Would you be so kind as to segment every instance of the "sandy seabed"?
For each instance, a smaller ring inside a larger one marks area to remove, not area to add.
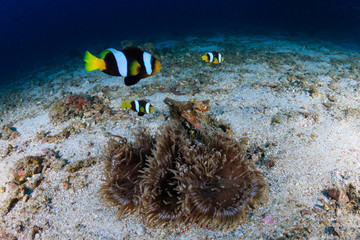
[[[360,58],[356,46],[319,40],[308,40],[283,37],[229,36],[203,37],[190,36],[182,39],[172,40],[163,39],[152,42],[137,42],[140,47],[151,52],[161,60],[162,71],[130,87],[124,86],[123,78],[110,76],[99,72],[85,72],[81,55],[58,65],[49,65],[31,73],[20,82],[2,91],[0,96],[1,132],[0,149],[0,205],[1,209],[0,238],[5,239],[360,239],[360,76]],[[236,139],[247,144],[268,184],[268,199],[250,212],[247,220],[235,229],[217,230],[211,226],[180,226],[174,229],[150,228],[135,215],[118,216],[116,209],[104,203],[98,192],[102,184],[104,165],[102,159],[110,133],[134,140],[131,129],[144,126],[154,136],[158,127],[169,118],[168,108],[163,101],[166,97],[181,101],[196,98],[200,100],[210,99],[211,112],[218,119],[229,124]],[[65,112],[56,112],[56,105],[74,95],[96,97],[99,103],[83,114],[74,114],[64,117]],[[122,101],[132,99],[148,99],[156,109],[155,113],[140,117],[134,112],[120,110]],[[223,54],[225,61],[221,64],[209,66],[200,59],[205,52],[217,50]],[[36,168],[36,156],[41,157],[42,164],[25,179],[18,179],[25,174],[21,167]],[[131,40],[110,46],[119,49],[131,45]],[[95,47],[89,50],[97,55],[104,49]],[[33,156],[26,162],[23,158]]]

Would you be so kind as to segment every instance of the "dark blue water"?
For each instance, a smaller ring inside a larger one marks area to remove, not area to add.
[[[357,43],[360,38],[360,1],[350,0],[300,0],[296,1],[288,0],[216,0],[148,1],[127,0],[109,1],[89,0],[85,1],[67,0],[34,0],[30,1],[20,0],[0,0],[0,83],[11,82],[21,75],[50,61],[55,61],[64,57],[77,58],[81,61],[83,52],[92,46],[128,39],[142,39],[147,42],[164,36],[170,38],[188,34],[214,33],[237,34],[253,34],[272,35],[282,33],[301,37],[351,41]]]

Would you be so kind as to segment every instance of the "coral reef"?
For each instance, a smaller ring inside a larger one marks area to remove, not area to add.
[[[245,156],[246,152],[241,145],[225,133],[221,131],[205,129],[195,130],[184,125],[182,121],[172,120],[159,128],[159,133],[153,138],[142,129],[135,134],[135,143],[130,143],[124,138],[117,136],[109,140],[108,151],[105,158],[105,182],[101,189],[101,194],[105,196],[106,201],[118,207],[120,215],[126,213],[138,213],[149,226],[174,226],[188,223],[201,225],[210,224],[216,227],[234,227],[243,221],[247,212],[261,202],[264,198],[264,193],[267,187],[263,176],[255,167],[253,163],[248,161]]]

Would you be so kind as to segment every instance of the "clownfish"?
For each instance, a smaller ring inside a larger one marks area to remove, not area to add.
[[[100,58],[93,56],[90,52],[86,51],[84,59],[85,63],[85,67],[86,71],[92,71],[97,69],[103,72],[113,76],[120,76],[125,77],[124,81],[127,86],[133,85],[137,83],[140,79],[148,77],[153,75],[157,73],[161,68],[160,62],[154,57],[149,53],[142,50],[136,47],[130,47],[121,51],[111,48],[105,50],[100,54]]]
[[[130,109],[135,111],[138,112],[138,116],[142,116],[145,114],[154,112],[154,107],[148,102],[144,100],[132,100],[128,101],[124,101],[122,104],[122,109]]]
[[[202,59],[206,62],[209,64],[207,65],[214,64],[212,63],[217,64],[223,61],[224,59],[221,54],[222,53],[214,52],[207,52],[206,54],[202,56]]]

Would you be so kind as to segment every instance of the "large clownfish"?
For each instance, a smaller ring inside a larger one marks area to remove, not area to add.
[[[124,101],[122,104],[122,109],[130,109],[135,111],[139,113],[137,114],[140,116],[146,115],[145,114],[154,112],[154,107],[148,102],[144,100],[131,100],[129,101]]]
[[[100,54],[100,58],[93,56],[90,52],[86,51],[84,59],[85,63],[85,67],[86,71],[92,71],[98,69],[103,72],[113,76],[120,76],[125,77],[124,81],[127,86],[133,85],[137,83],[140,79],[148,77],[153,75],[158,72],[161,68],[160,62],[154,57],[150,53],[142,51],[142,50],[136,47],[130,47],[121,51],[111,48],[105,50]]]
[[[202,58],[206,63],[207,61],[208,65],[213,64],[217,64],[223,61],[224,59],[221,54],[222,53],[214,52],[207,52],[206,54],[202,56]]]

